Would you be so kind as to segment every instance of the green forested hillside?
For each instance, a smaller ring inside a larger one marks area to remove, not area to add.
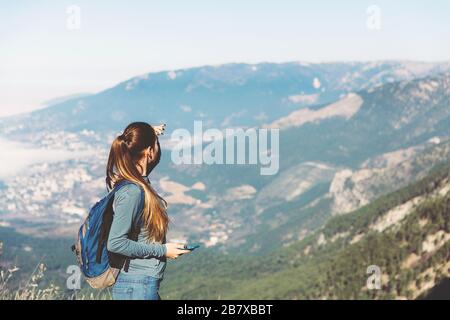
[[[264,256],[225,254],[210,248],[201,248],[175,261],[170,261],[161,288],[162,299],[375,299],[413,299],[426,297],[429,291],[439,284],[443,287],[450,278],[449,270],[450,264],[450,166],[446,165],[433,170],[429,176],[407,187],[377,199],[371,204],[349,214],[332,218],[325,226],[303,240],[275,250]],[[26,280],[40,260],[47,265],[45,283],[55,282],[64,290],[67,277],[65,270],[67,266],[76,263],[69,249],[70,239],[61,241],[28,237],[15,233],[11,228],[1,228],[1,241],[4,245],[1,266],[6,269],[14,264],[21,268],[21,278]],[[367,290],[367,267],[377,265],[381,271],[381,290]],[[96,298],[110,298],[109,292],[96,292]],[[444,290],[436,290],[442,295],[449,294]],[[85,283],[82,290],[89,293],[88,287]]]
[[[304,240],[261,257],[239,256],[228,256],[202,249],[169,265],[162,287],[162,293],[167,298],[196,299],[225,299],[229,298],[244,299],[253,298],[262,299],[413,299],[426,295],[429,289],[449,277],[450,257],[450,166],[440,166],[424,179],[398,191],[382,197],[373,203],[350,214],[333,218],[320,230]],[[368,277],[367,268],[373,264],[381,269],[381,290],[368,290],[366,285]]]
[[[68,238],[38,238],[18,233],[14,229],[6,227],[0,227],[0,241],[3,247],[2,253],[0,256],[0,267],[6,268],[17,267],[19,268],[18,278],[13,280],[28,279],[33,271],[39,263],[44,263],[47,268],[47,276],[45,281],[49,282],[53,281],[58,283],[66,277],[65,272],[67,267],[72,264],[76,263],[73,259],[73,254],[69,249],[75,240]]]

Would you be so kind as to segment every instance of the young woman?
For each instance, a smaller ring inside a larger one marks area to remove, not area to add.
[[[151,186],[148,176],[160,160],[161,152],[157,135],[164,131],[164,126],[153,127],[145,122],[135,122],[127,126],[123,133],[114,140],[111,147],[106,172],[106,182],[109,188],[113,188],[116,183],[124,179],[134,182],[120,188],[115,194],[113,204],[114,215],[107,243],[107,247],[110,252],[130,258],[128,265],[123,267],[112,290],[113,299],[131,300],[159,300],[159,287],[163,277],[166,264],[166,258],[176,259],[177,257],[191,251],[180,249],[184,245],[180,243],[166,243],[166,235],[168,228],[169,218],[166,211],[166,203]],[[138,210],[141,199],[141,189],[145,195],[142,211]],[[137,230],[136,237],[131,238],[132,230]]]

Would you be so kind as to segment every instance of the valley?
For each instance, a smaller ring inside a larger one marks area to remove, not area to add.
[[[130,121],[147,121],[153,124],[168,123],[168,131],[161,139],[162,161],[150,178],[154,186],[169,203],[170,228],[168,238],[201,243],[203,249],[170,265],[163,292],[166,298],[197,299],[253,298],[274,299],[417,299],[448,278],[449,245],[448,214],[450,142],[450,63],[386,62],[305,64],[293,62],[281,64],[229,64],[146,74],[128,80],[96,94],[70,97],[30,113],[0,118],[0,138],[8,144],[19,144],[16,154],[24,158],[23,164],[5,157],[0,177],[0,241],[4,242],[7,264],[35,263],[45,256],[52,278],[62,283],[67,265],[75,263],[65,245],[72,243],[79,225],[92,205],[106,193],[105,168],[110,142]],[[177,142],[170,135],[179,128],[193,133],[194,121],[202,121],[203,128],[225,133],[227,129],[279,128],[279,171],[274,175],[261,175],[259,163],[223,165],[173,163],[171,154]],[[383,272],[382,291],[364,290],[367,266],[378,265]],[[188,280],[179,276],[187,272],[193,275]],[[26,266],[22,271],[26,274],[32,267]]]

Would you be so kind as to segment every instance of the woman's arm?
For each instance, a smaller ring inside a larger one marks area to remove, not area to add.
[[[112,252],[135,258],[148,258],[155,257],[160,258],[166,255],[166,246],[159,243],[143,243],[132,240],[128,238],[131,232],[133,223],[133,218],[136,218],[140,212],[138,212],[139,206],[141,189],[137,185],[129,184],[119,189],[115,194],[113,205],[114,211],[114,215],[107,243],[107,249]]]

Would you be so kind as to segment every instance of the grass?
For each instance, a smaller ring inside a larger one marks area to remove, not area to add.
[[[15,276],[20,269],[18,266],[9,266],[9,267],[0,265],[0,300],[111,300],[111,295],[109,290],[105,290],[94,292],[89,292],[83,293],[75,291],[68,292],[63,290],[58,286],[52,283],[43,286],[43,284],[45,277],[46,265],[40,261],[29,276],[17,286],[12,284]],[[3,254],[3,243],[0,241],[0,259]]]

